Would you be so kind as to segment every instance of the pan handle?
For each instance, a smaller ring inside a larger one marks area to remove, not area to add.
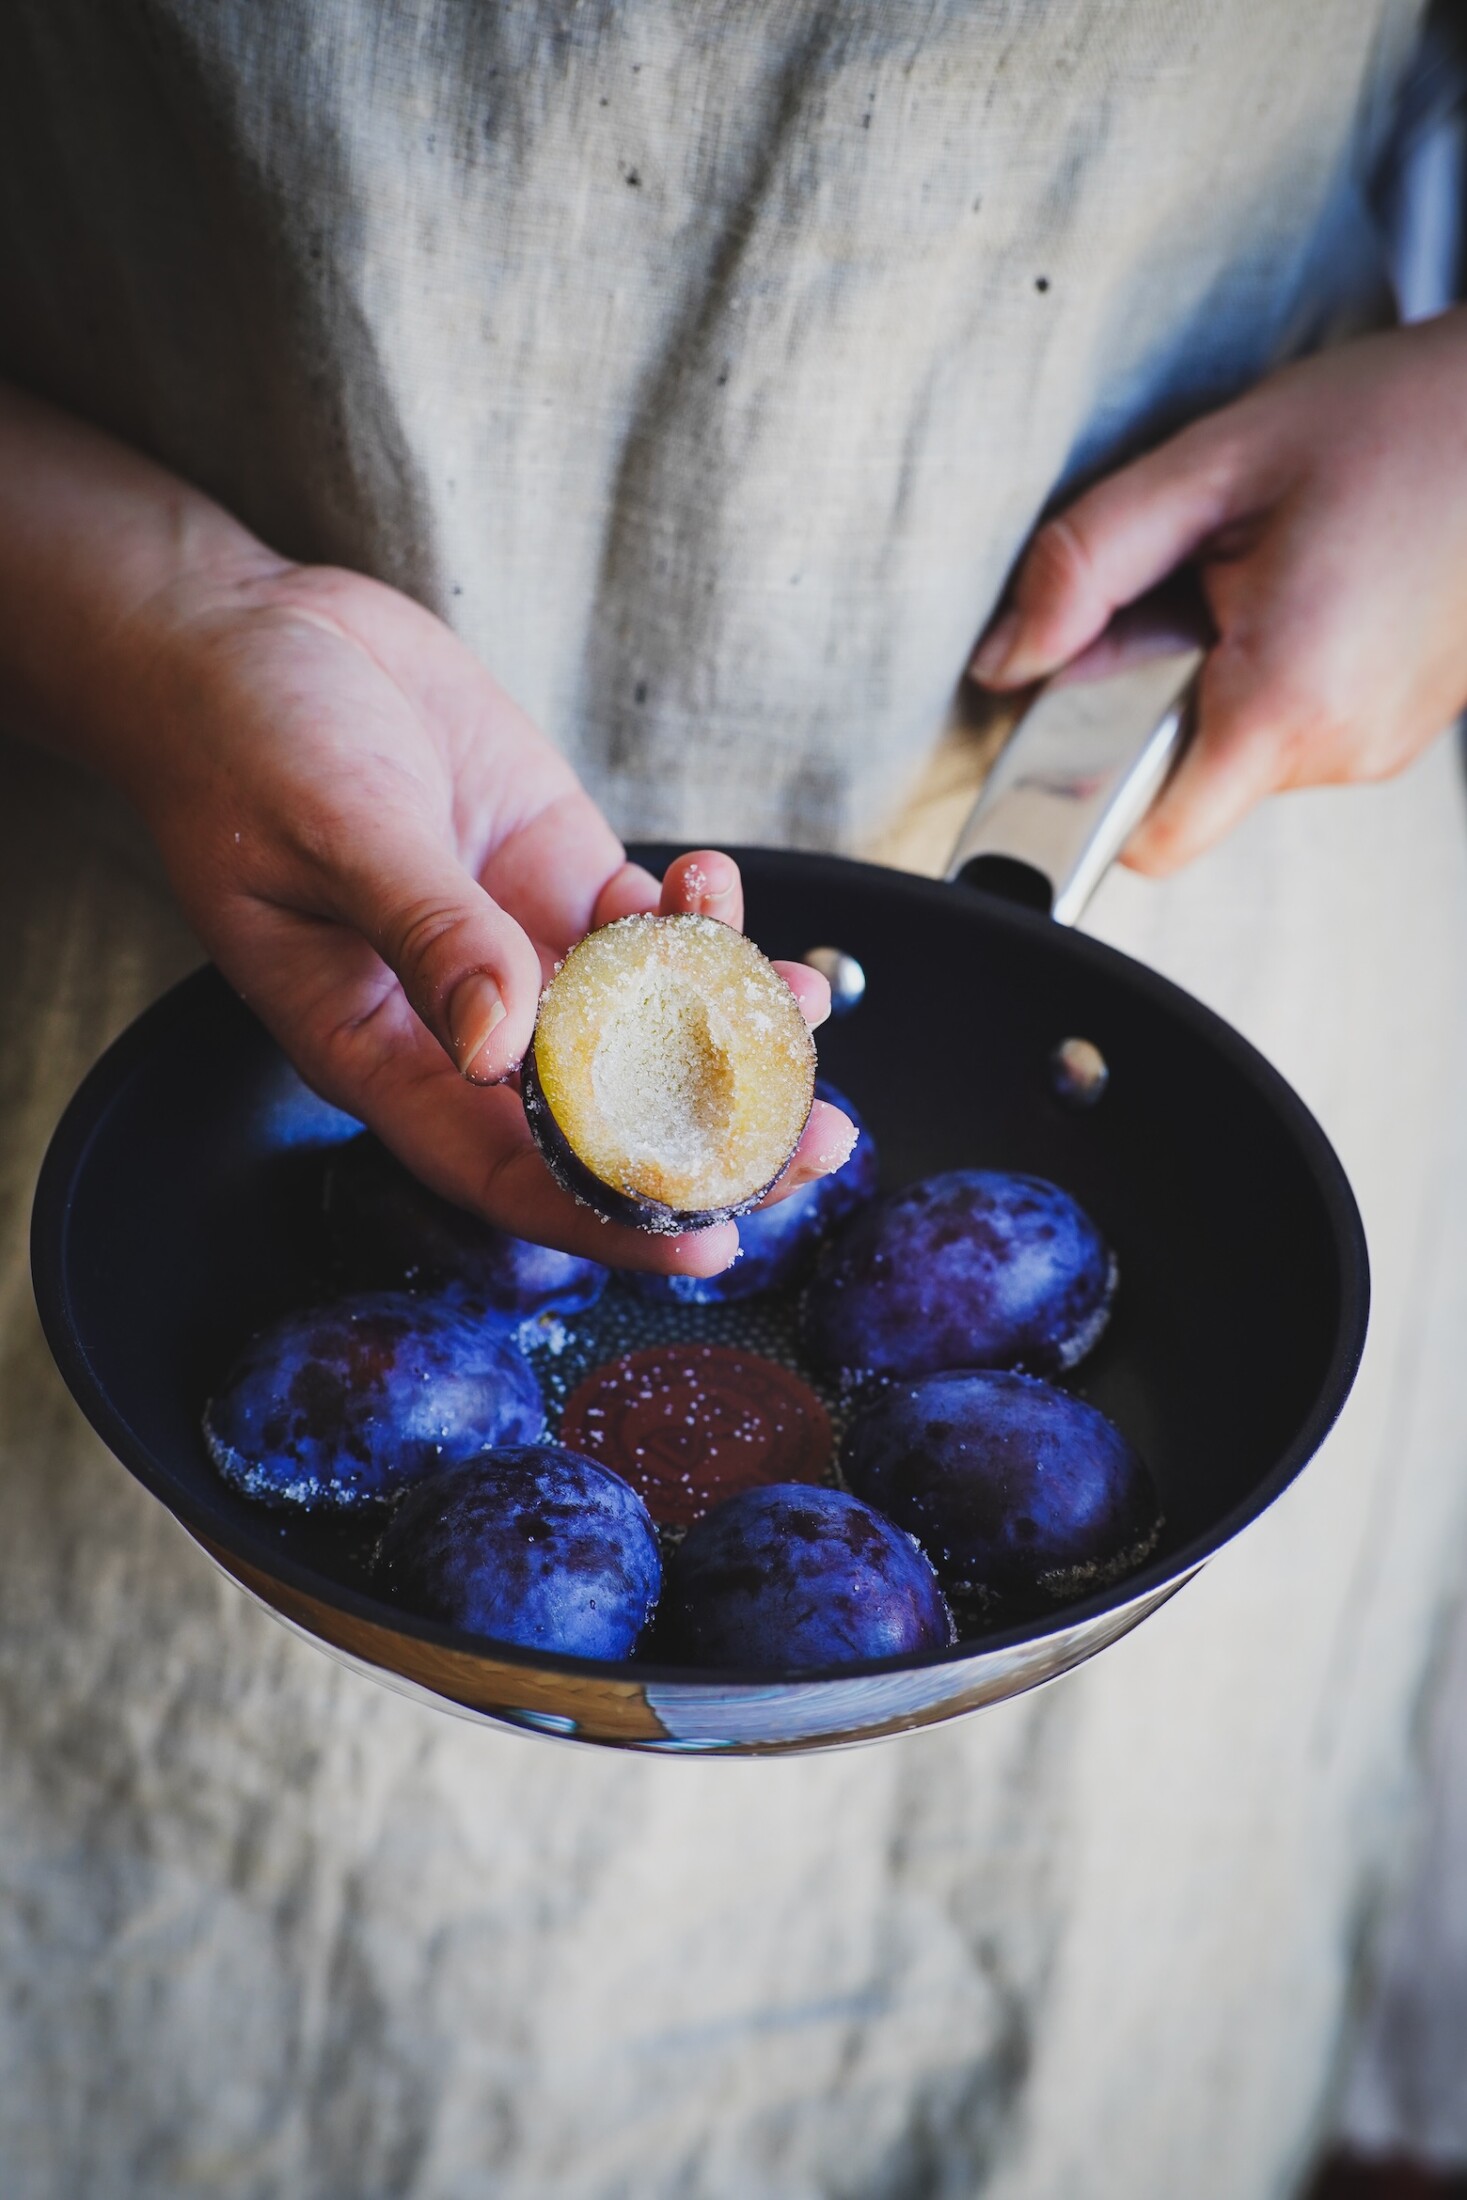
[[[1038,689],[997,760],[953,850],[947,880],[1045,911],[1061,924],[1074,925],[1104,874],[1161,791],[1190,731],[1190,703],[1203,648],[1173,636],[1140,644],[1106,640]]]

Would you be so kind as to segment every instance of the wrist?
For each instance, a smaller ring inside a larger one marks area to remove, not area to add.
[[[55,740],[104,776],[144,812],[150,808],[158,766],[174,745],[192,743],[223,655],[266,598],[264,592],[297,570],[219,513],[220,527],[211,511],[197,524],[191,516],[175,528],[165,558],[157,558],[146,573],[136,572],[109,617],[95,622],[65,690],[53,697]]]
[[[18,391],[0,386],[0,714],[11,727],[78,758],[111,778],[127,777],[129,743],[160,669],[186,648],[199,620],[223,613],[233,597],[284,564],[208,496],[106,434]]]

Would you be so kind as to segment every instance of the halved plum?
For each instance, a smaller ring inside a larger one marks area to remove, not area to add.
[[[930,1561],[911,1536],[849,1493],[822,1486],[778,1484],[748,1489],[724,1502],[693,1526],[669,1563],[658,1621],[656,1655],[701,1666],[794,1672],[943,1649],[955,1640],[952,1620]]]
[[[842,1470],[851,1488],[921,1541],[948,1592],[1027,1605],[1072,1599],[1133,1571],[1153,1549],[1162,1525],[1157,1493],[1145,1464],[1122,1433],[1094,1406],[1035,1377],[1001,1371],[955,1370],[893,1384],[851,1425],[842,1450]]]
[[[378,1579],[383,1592],[413,1611],[471,1634],[557,1653],[609,1660],[630,1655],[656,1604],[662,1574],[657,1533],[641,1499],[619,1476],[560,1445],[507,1445],[433,1478],[410,1493],[394,1513],[379,1548]]]
[[[536,1377],[511,1336],[449,1292],[428,1298],[396,1293],[362,1294],[284,1317],[250,1342],[206,1407],[202,1430],[219,1474],[242,1493],[266,1504],[339,1511],[388,1501],[420,1479],[495,1444],[534,1440],[542,1434],[546,1418]]]
[[[876,1194],[879,1166],[876,1143],[850,1099],[823,1079],[816,1079],[815,1095],[841,1109],[857,1127],[857,1143],[840,1169],[795,1190],[771,1206],[757,1208],[739,1218],[740,1254],[731,1267],[712,1277],[628,1273],[627,1281],[640,1297],[698,1305],[731,1303],[798,1283],[812,1264],[825,1239]]]
[[[806,1310],[806,1342],[819,1365],[855,1373],[906,1376],[964,1367],[1016,1367],[1046,1373],[1072,1368],[1097,1341],[1108,1319],[1117,1273],[1114,1257],[1094,1222],[1069,1194],[1044,1178],[989,1170],[956,1170],[914,1183],[867,1206],[828,1248],[811,1285]]]
[[[658,1234],[676,1234],[726,1220],[756,1206],[784,1173],[806,1125],[814,1096],[815,1048],[794,993],[750,940],[712,918],[630,915],[589,935],[571,950],[542,997],[534,1038],[521,1072],[524,1103],[531,1129],[552,1173],[576,1198],[611,1219]]]

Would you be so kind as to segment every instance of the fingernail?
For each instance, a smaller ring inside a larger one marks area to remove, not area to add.
[[[1018,630],[1019,618],[1017,608],[1011,608],[998,618],[971,658],[969,668],[970,674],[978,680],[992,679],[1000,675],[1011,654]]]
[[[684,888],[691,911],[723,921],[724,913],[731,905],[736,892],[736,883],[732,866],[720,858],[709,864],[689,864],[684,871]]]
[[[497,985],[486,973],[475,971],[464,977],[454,991],[449,1006],[449,1029],[460,1074],[473,1081],[489,1081],[475,1075],[475,1066],[487,1042],[509,1011]]]

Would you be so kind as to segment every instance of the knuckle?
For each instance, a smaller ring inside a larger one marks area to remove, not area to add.
[[[382,930],[387,959],[402,973],[408,983],[436,993],[458,967],[459,957],[455,944],[467,929],[468,920],[462,909],[435,896],[403,905],[389,915]]]
[[[337,1102],[356,1112],[399,1061],[398,1051],[394,1048],[401,1000],[395,981],[383,972],[383,983],[365,1004],[327,1024],[316,1043],[316,1063],[328,1097],[349,1096]]]
[[[1041,596],[1059,596],[1091,592],[1095,585],[1094,561],[1089,546],[1080,527],[1071,514],[1062,514],[1045,523],[1036,536],[1030,552],[1030,570],[1034,591]]]
[[[1297,783],[1301,776],[1319,777],[1321,767],[1341,750],[1351,716],[1343,697],[1331,692],[1331,682],[1305,663],[1261,666],[1239,651],[1222,667],[1223,681],[1204,691],[1202,733],[1221,753],[1233,759],[1254,758],[1267,763],[1267,776],[1276,786]]]
[[[1339,776],[1353,741],[1353,715],[1342,697],[1332,694],[1324,683],[1307,678],[1289,682],[1279,700],[1276,730],[1281,784],[1292,785],[1327,782]]]

